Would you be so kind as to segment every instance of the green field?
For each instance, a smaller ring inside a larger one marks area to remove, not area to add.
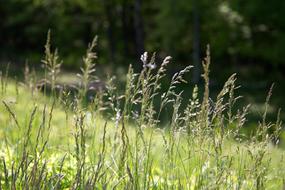
[[[236,77],[232,75],[218,94],[214,102],[209,102],[209,57],[206,57],[204,64],[204,75],[205,85],[202,96],[198,94],[198,86],[194,87],[192,95],[188,98],[186,106],[182,104],[182,95],[178,88],[184,81],[183,76],[191,70],[190,66],[175,74],[165,90],[161,88],[161,80],[165,77],[166,67],[171,58],[167,56],[158,68],[152,67],[153,59],[148,58],[147,53],[141,58],[145,68],[139,73],[134,73],[130,66],[126,79],[123,92],[117,90],[115,81],[112,77],[106,84],[106,89],[102,91],[97,91],[90,101],[86,96],[89,89],[88,85],[93,79],[94,68],[92,46],[87,52],[79,79],[82,85],[75,93],[71,93],[68,89],[56,90],[57,70],[59,66],[55,60],[48,57],[54,57],[52,53],[46,57],[46,68],[44,76],[47,82],[41,89],[37,88],[29,73],[25,73],[25,80],[17,82],[1,75],[0,136],[0,185],[1,189],[259,189],[284,189],[285,170],[284,151],[278,147],[281,134],[282,123],[277,117],[277,122],[267,122],[267,112],[269,108],[270,92],[265,103],[263,116],[251,134],[244,133],[244,129],[248,107],[237,110],[232,108],[239,102],[235,95],[235,88]],[[160,123],[160,114],[166,111],[170,116],[163,126]],[[50,83],[50,90],[46,88]]]

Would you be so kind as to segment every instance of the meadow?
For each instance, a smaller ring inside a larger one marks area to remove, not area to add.
[[[162,81],[167,75],[167,68],[171,61],[171,57],[167,56],[161,63],[157,63],[155,54],[144,53],[141,57],[142,71],[136,74],[130,65],[125,81],[123,91],[118,89],[115,76],[109,77],[102,88],[96,89],[89,84],[97,80],[95,73],[97,56],[94,50],[96,46],[96,38],[91,43],[83,59],[83,64],[78,76],[78,85],[71,88],[58,84],[61,62],[56,51],[52,51],[49,36],[45,47],[44,68],[41,81],[36,73],[26,66],[22,82],[8,78],[9,68],[1,72],[0,107],[0,189],[192,189],[284,189],[285,172],[284,151],[278,147],[282,128],[280,112],[276,113],[276,122],[267,122],[267,113],[272,93],[271,87],[264,103],[264,112],[252,133],[246,135],[243,128],[246,124],[250,105],[238,109],[234,109],[239,102],[237,79],[235,73],[229,77],[224,86],[213,100],[209,98],[210,47],[207,48],[206,56],[203,62],[204,89],[194,85],[192,95],[183,103],[180,85],[187,82],[184,78],[193,67],[188,66],[173,75],[167,88],[162,88]],[[170,117],[161,125],[161,115],[166,111]]]

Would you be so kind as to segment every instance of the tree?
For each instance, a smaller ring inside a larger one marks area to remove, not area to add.
[[[273,0],[269,1],[263,0],[253,0],[249,1],[241,0],[235,0],[231,2],[230,7],[240,15],[242,19],[242,21],[239,26],[239,32],[240,42],[238,45],[238,51],[242,57],[247,58],[252,58],[250,59],[256,62],[263,63],[267,65],[277,65],[284,64],[284,60],[281,58],[284,54],[285,44],[285,21],[284,16],[285,2],[283,1]]]
[[[134,0],[134,24],[135,34],[136,50],[137,56],[140,56],[144,51],[144,33],[143,31],[144,27],[142,15],[142,1],[140,0]]]
[[[199,8],[198,1],[196,0],[192,0],[193,8],[192,7],[193,17],[193,66],[194,64],[193,73],[192,82],[194,83],[198,83],[200,78],[200,66],[201,62],[200,57],[200,25],[199,12]]]

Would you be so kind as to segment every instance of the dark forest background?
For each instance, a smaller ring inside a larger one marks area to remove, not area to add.
[[[44,53],[44,45],[46,41],[47,31],[51,30],[53,48],[58,48],[60,56],[63,61],[63,68],[68,71],[78,69],[82,63],[82,57],[89,43],[95,35],[98,35],[98,44],[97,48],[98,58],[97,62],[99,67],[110,72],[124,73],[127,69],[129,64],[133,64],[137,71],[141,69],[140,56],[144,51],[157,52],[158,61],[168,55],[173,57],[173,62],[170,66],[170,75],[189,64],[196,66],[188,80],[197,83],[201,83],[201,61],[205,54],[206,45],[211,44],[211,85],[220,87],[230,74],[234,72],[238,74],[239,81],[243,86],[244,91],[260,101],[264,100],[267,92],[272,82],[276,83],[276,105],[283,106],[285,61],[283,57],[285,53],[285,1],[275,0],[268,1],[262,0],[234,0],[230,1],[222,0],[91,0],[0,0],[0,62],[2,67],[9,62],[12,69],[22,72],[26,61],[35,66],[40,66]]]
[[[137,61],[144,51],[152,52],[157,51],[159,56],[171,55],[174,59],[177,66],[191,64],[198,65],[203,54],[206,44],[210,44],[212,48],[213,67],[224,65],[226,69],[230,69],[248,66],[255,66],[261,74],[269,74],[268,70],[274,72],[284,68],[285,62],[283,58],[285,46],[285,2],[274,0],[269,1],[261,0],[235,0],[231,1],[221,0],[163,0],[159,1],[151,0],[7,0],[1,0],[0,11],[0,49],[2,59],[19,59],[17,60],[29,59],[33,62],[41,59],[48,29],[52,30],[54,46],[58,48],[60,54],[64,59],[64,67],[69,68],[76,68],[87,45],[92,39],[94,35],[98,35],[99,39],[98,51],[100,58],[100,63],[114,65],[126,66]],[[195,80],[200,75],[194,75]]]
[[[226,79],[233,73],[237,73],[238,83],[242,86],[238,92],[244,97],[239,105],[252,103],[250,119],[253,123],[261,118],[264,103],[268,91],[272,83],[275,83],[268,119],[275,120],[279,108],[285,110],[285,80],[285,1],[275,0],[234,0],[230,1],[222,0],[86,0],[0,0],[0,68],[3,72],[8,62],[11,74],[20,79],[26,63],[41,71],[42,62],[48,30],[51,30],[52,44],[53,49],[57,48],[60,58],[63,62],[62,67],[66,77],[62,77],[68,82],[76,80],[69,74],[77,72],[82,65],[82,58],[90,42],[96,34],[99,42],[95,50],[98,54],[97,67],[97,74],[106,73],[110,75],[116,75],[119,83],[124,80],[129,64],[133,64],[134,70],[139,71],[142,67],[140,56],[144,51],[156,52],[158,61],[169,55],[173,58],[168,71],[169,78],[176,72],[188,65],[195,65],[190,75],[186,77],[190,84],[180,87],[185,91],[184,96],[188,97],[192,93],[193,83],[198,83],[202,90],[203,81],[201,77],[201,62],[204,56],[207,44],[211,45],[211,64],[210,83],[211,95],[213,99],[223,85]],[[285,119],[285,115],[283,111],[280,118]]]

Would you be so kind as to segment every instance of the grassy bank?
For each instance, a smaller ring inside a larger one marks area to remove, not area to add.
[[[180,84],[185,83],[184,76],[192,69],[191,65],[174,74],[167,88],[161,88],[161,82],[166,75],[166,68],[172,58],[166,57],[158,66],[153,55],[143,54],[141,58],[143,69],[140,73],[134,73],[131,65],[127,74],[123,92],[118,91],[115,78],[111,77],[105,84],[104,90],[99,90],[91,96],[86,96],[91,89],[89,84],[96,79],[94,72],[96,55],[93,51],[96,40],[91,44],[83,60],[83,65],[78,80],[81,84],[76,87],[76,92],[71,92],[65,87],[58,87],[57,82],[60,66],[57,54],[51,51],[48,40],[46,47],[46,56],[43,62],[46,66],[44,73],[44,85],[39,88],[29,73],[25,73],[25,80],[20,83],[1,75],[0,136],[1,163],[0,168],[0,188],[5,189],[150,189],[279,189],[284,188],[285,168],[283,158],[284,152],[278,148],[282,128],[282,124],[277,115],[276,122],[267,122],[267,114],[272,88],[269,92],[265,103],[263,116],[254,131],[246,137],[243,131],[249,110],[249,105],[239,110],[233,109],[240,99],[236,94],[236,75],[231,75],[213,101],[209,97],[209,76],[210,54],[209,48],[203,63],[205,85],[202,90],[203,94],[199,95],[200,90],[195,86],[190,97],[182,104],[182,93],[179,89]],[[168,121],[162,128],[160,121],[162,112],[168,112]],[[48,93],[47,86],[51,89]]]

